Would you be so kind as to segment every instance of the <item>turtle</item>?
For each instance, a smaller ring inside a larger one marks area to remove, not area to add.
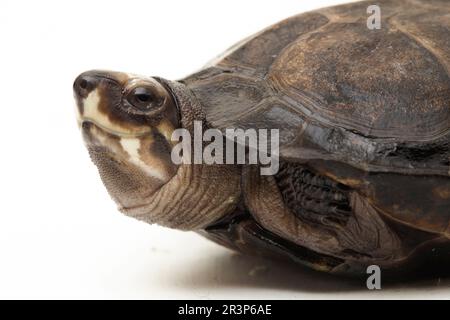
[[[289,260],[320,271],[345,275],[365,274],[368,266],[376,265],[386,272],[398,273],[421,270],[448,262],[450,257],[450,4],[447,0],[379,0],[380,28],[367,28],[369,2],[361,1],[302,13],[283,20],[238,43],[194,73],[177,81],[113,71],[93,70],[80,74],[73,84],[79,126],[89,153],[106,188],[121,212],[136,219],[170,228],[196,232],[219,244],[242,253]],[[274,174],[262,175],[260,163],[175,163],[171,155],[176,145],[172,135],[178,128],[192,134],[197,121],[204,128],[224,132],[228,129],[275,129],[279,131],[278,170]]]

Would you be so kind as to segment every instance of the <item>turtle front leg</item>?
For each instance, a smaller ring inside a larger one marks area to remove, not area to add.
[[[375,264],[386,265],[404,258],[405,252],[403,245],[397,234],[385,221],[371,204],[362,196],[353,190],[328,178],[316,174],[311,170],[299,164],[283,163],[280,172],[275,176],[261,176],[256,168],[250,166],[245,169],[243,186],[245,202],[256,221],[264,228],[275,234],[300,246],[308,248],[319,253],[343,259],[348,262],[363,265]]]

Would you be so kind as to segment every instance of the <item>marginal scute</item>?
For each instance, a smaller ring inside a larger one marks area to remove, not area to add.
[[[450,224],[450,198],[446,198],[447,193],[450,192],[450,178],[436,175],[422,175],[418,176],[394,173],[371,173],[356,169],[347,164],[330,161],[316,160],[308,163],[318,174],[323,175],[348,186],[356,190],[365,197],[385,216],[416,229],[445,236],[450,236],[447,229]]]

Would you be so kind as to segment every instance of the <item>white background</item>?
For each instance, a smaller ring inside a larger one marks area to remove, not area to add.
[[[227,0],[223,1],[137,1],[133,0],[111,1],[2,1],[0,5],[0,131],[1,135],[0,284],[0,298],[184,298],[197,299],[232,298],[412,298],[450,298],[449,280],[432,279],[427,282],[389,286],[378,292],[369,292],[363,284],[316,273],[294,266],[234,254],[196,235],[148,225],[120,215],[110,200],[84,147],[74,118],[72,92],[72,80],[82,71],[94,68],[117,70],[178,79],[192,72],[237,41],[279,20],[300,12],[343,1],[280,1]]]

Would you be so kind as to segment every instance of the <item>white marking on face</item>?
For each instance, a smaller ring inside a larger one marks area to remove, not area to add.
[[[82,116],[80,112],[79,108],[76,103],[75,105],[74,103],[75,110],[75,114],[77,123],[80,128],[82,124]]]
[[[140,140],[136,138],[121,138],[120,143],[123,148],[128,154],[130,158],[131,162],[143,170],[149,175],[158,179],[165,182],[168,179],[165,173],[158,169],[149,165],[143,161],[142,161],[140,156],[139,151],[141,144]]]
[[[165,137],[166,141],[168,141],[174,145],[177,144],[177,141],[172,141],[171,139],[173,131],[175,130],[173,126],[168,122],[163,120],[163,121],[159,122],[161,123],[157,126],[157,130]]]
[[[98,89],[94,89],[83,101],[83,113],[80,115],[81,119],[80,121],[90,121],[94,123],[98,126],[105,130],[121,135],[134,134],[143,134],[148,132],[147,128],[132,128],[125,127],[111,121],[107,115],[99,109],[99,105],[101,98],[99,94]]]
[[[130,79],[137,78],[142,78],[138,75],[133,73],[125,73],[129,80]]]
[[[82,117],[84,120],[88,120],[92,121],[102,127],[108,128],[113,131],[121,132],[125,129],[111,122],[107,116],[99,110],[100,94],[99,96],[98,89],[96,89],[91,92],[89,94],[83,101],[83,112]]]

